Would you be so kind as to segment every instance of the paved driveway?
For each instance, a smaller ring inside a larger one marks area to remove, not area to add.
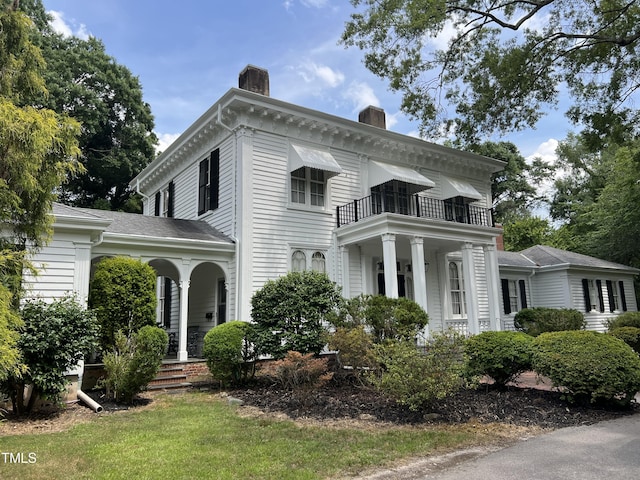
[[[521,442],[511,447],[487,453],[475,449],[448,455],[425,459],[398,469],[380,472],[365,478],[373,480],[409,479],[420,480],[467,480],[472,479],[485,480],[592,480],[626,480],[640,477],[640,414],[587,426],[565,428]]]

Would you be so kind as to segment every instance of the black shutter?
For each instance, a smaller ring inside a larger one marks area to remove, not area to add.
[[[509,291],[509,281],[506,279],[501,279],[502,293],[503,304],[504,312],[505,314],[509,314],[511,313],[511,309]]]
[[[164,277],[164,328],[170,328],[171,324],[172,296],[172,279],[168,277]]]
[[[619,290],[621,305],[623,311],[627,311],[626,296],[625,297],[624,283],[623,281],[619,281]]]
[[[198,214],[200,215],[204,213],[207,209],[207,187],[209,168],[209,159],[205,159],[199,163],[199,173],[198,196]]]
[[[613,294],[613,282],[609,280],[606,280],[607,291],[608,295],[608,302],[609,304],[610,312],[614,312],[616,308],[614,295]]]
[[[587,279],[583,279],[582,282],[583,292],[585,304],[585,310],[586,312],[590,312],[592,308],[591,302],[590,301],[589,282]]]
[[[155,198],[155,204],[154,215],[156,216],[160,216],[160,209],[161,197],[161,193],[160,191],[156,193]]]
[[[219,149],[214,150],[211,154],[209,188],[210,188],[209,207],[210,210],[214,210],[218,208],[219,204],[219,184],[220,176],[219,172],[220,162],[220,153]]]
[[[167,217],[168,217],[172,218],[174,214],[174,198],[175,188],[174,183],[172,180],[168,185],[168,196],[167,203],[168,201],[167,210]]]
[[[604,305],[604,301],[602,289],[602,281],[600,280],[596,280],[597,289],[599,305],[599,309],[600,313],[605,311]]]
[[[528,306],[526,294],[526,290],[525,281],[523,280],[519,280],[519,284],[520,296],[522,310],[528,308]]]

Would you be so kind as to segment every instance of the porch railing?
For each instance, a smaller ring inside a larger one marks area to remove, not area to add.
[[[468,204],[457,203],[421,196],[416,194],[410,195],[395,194],[391,195],[373,194],[368,196],[337,207],[337,227],[347,225],[378,214],[387,213],[393,213],[422,218],[437,219],[473,225],[488,226],[494,226],[490,209],[483,208]]]

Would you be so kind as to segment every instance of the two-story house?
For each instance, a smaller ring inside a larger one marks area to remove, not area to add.
[[[50,299],[71,291],[86,299],[92,265],[104,256],[129,255],[149,263],[158,272],[158,321],[176,336],[173,347],[179,361],[199,354],[198,341],[206,330],[229,319],[251,320],[251,297],[265,282],[292,271],[309,269],[326,272],[349,298],[363,293],[412,298],[429,313],[429,328],[439,330],[451,327],[470,333],[504,328],[513,315],[505,303],[504,286],[514,289],[516,306],[522,276],[530,290],[535,260],[524,266],[501,261],[506,276],[500,274],[496,239],[502,230],[494,227],[491,216],[491,174],[504,168],[503,162],[435,144],[385,129],[385,112],[372,106],[361,112],[357,122],[270,98],[268,72],[249,65],[240,75],[239,88],[230,89],[130,183],[144,198],[144,215],[73,208],[55,204],[54,240],[33,259],[43,273],[32,280],[33,293]],[[635,272],[627,271],[625,290],[629,309],[637,309],[629,280]]]

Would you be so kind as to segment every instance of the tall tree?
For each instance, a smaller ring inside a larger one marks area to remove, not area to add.
[[[52,221],[50,213],[55,190],[68,175],[80,169],[74,157],[79,153],[77,145],[79,125],[70,118],[47,109],[28,106],[35,98],[44,96],[46,92],[41,74],[44,64],[40,51],[31,41],[32,22],[22,13],[17,11],[18,1],[8,5],[4,2],[0,4],[0,230],[2,234],[0,238],[0,379],[18,371],[15,329],[18,321],[14,311],[19,293],[20,279],[27,251],[39,248],[48,238]]]
[[[52,31],[41,0],[27,0],[21,7],[32,17],[39,29],[37,39],[47,64],[44,75],[49,95],[38,100],[41,104],[58,112],[65,112],[83,125],[80,138],[81,161],[86,171],[65,183],[60,191],[60,200],[70,205],[118,210],[135,210],[140,207],[130,200],[133,193],[127,183],[154,158],[157,139],[153,132],[154,122],[150,107],[143,99],[142,88],[138,78],[127,68],[106,53],[104,44],[93,36],[86,40],[75,37],[66,38]]]
[[[355,45],[365,51],[365,64],[374,73],[389,80],[392,89],[404,93],[402,109],[421,121],[423,133],[428,135],[438,131],[443,121],[462,139],[475,140],[485,135],[533,126],[541,117],[546,106],[557,105],[559,93],[566,90],[574,102],[566,113],[571,120],[588,126],[591,141],[596,142],[605,135],[621,142],[638,124],[639,112],[634,108],[631,96],[640,85],[637,73],[639,69],[638,40],[640,36],[640,2],[636,0],[505,0],[488,2],[481,0],[350,0],[358,11],[351,16],[342,38],[346,46]],[[437,49],[433,40],[450,35],[446,48]],[[454,111],[446,111],[449,104]]]

